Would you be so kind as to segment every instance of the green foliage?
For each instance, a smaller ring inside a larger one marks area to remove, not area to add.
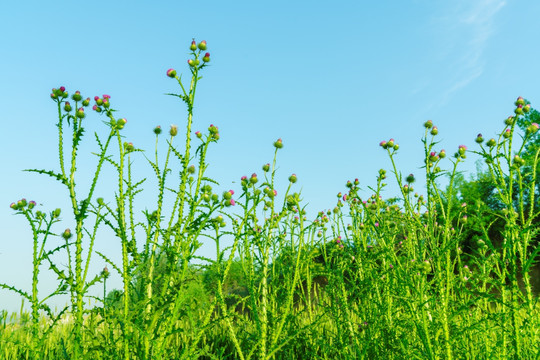
[[[94,178],[82,197],[75,180],[79,146],[84,139],[84,107],[90,104],[77,92],[72,95],[76,111],[73,116],[65,88],[53,89],[51,97],[58,107],[58,140],[59,170],[30,170],[53,178],[66,188],[76,229],[57,230],[61,212],[58,208],[47,215],[36,209],[36,203],[20,199],[10,207],[27,220],[33,235],[32,291],[27,291],[2,283],[0,288],[18,293],[31,304],[31,313],[0,314],[0,357],[7,359],[69,358],[74,359],[294,359],[317,358],[347,359],[536,358],[540,355],[540,308],[538,297],[539,224],[537,171],[540,148],[536,124],[540,115],[521,97],[516,102],[515,115],[508,118],[498,140],[476,139],[486,166],[467,181],[458,168],[472,151],[460,145],[453,159],[446,159],[446,151],[436,151],[438,130],[430,120],[424,124],[425,195],[413,191],[414,175],[403,177],[396,164],[400,147],[393,138],[380,144],[391,160],[391,172],[401,191],[400,197],[383,198],[388,171],[381,169],[369,194],[363,198],[358,181],[348,181],[334,208],[308,220],[300,193],[292,191],[297,175],[291,175],[286,193],[277,195],[277,154],[283,146],[281,138],[274,143],[273,161],[263,166],[264,176],[241,177],[241,192],[215,190],[220,183],[205,176],[207,151],[219,138],[218,127],[211,125],[206,134],[192,131],[195,95],[201,71],[207,64],[206,42],[191,44],[189,87],[171,68],[166,75],[177,81],[181,91],[176,97],[186,104],[187,116],[184,144],[178,145],[178,127],[171,126],[168,139],[160,142],[161,127],[155,127],[155,156],[144,157],[157,181],[157,197],[150,210],[136,201],[146,179],[133,179],[132,167],[143,152],[124,140],[120,132],[126,125],[125,119],[116,119],[108,96],[96,97],[95,111],[106,117],[107,138],[95,137],[99,150]],[[101,228],[108,229],[121,246],[121,262],[116,264],[111,256],[94,250],[94,243]],[[117,175],[113,199],[93,198],[103,166],[111,166]],[[122,288],[107,292],[108,267],[99,274],[88,274],[94,252],[122,279]],[[39,273],[46,263],[58,279],[56,290],[43,298],[38,292]],[[65,293],[70,295],[71,305],[55,315],[47,305],[48,298]],[[102,304],[90,309],[85,306],[89,288],[103,284]],[[203,241],[215,244],[215,256],[208,259],[199,255]],[[50,249],[47,241],[52,235],[64,240],[62,245]],[[437,184],[442,175],[450,180],[445,190]],[[60,253],[68,264],[55,261]]]

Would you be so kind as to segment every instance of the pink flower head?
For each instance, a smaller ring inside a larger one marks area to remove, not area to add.
[[[230,205],[233,206],[235,205],[235,203],[234,199],[230,199]]]
[[[112,97],[109,95],[105,94],[101,97],[103,97],[103,99],[109,99]]]
[[[376,226],[374,227],[379,227],[379,223],[377,222],[376,221],[374,225]]]
[[[63,86],[62,86],[58,89],[62,92],[66,91],[65,90],[65,87]]]
[[[234,191],[233,190],[229,190],[229,193],[232,195],[234,195]]]
[[[246,177],[245,175],[241,177],[242,182],[243,181],[247,180],[247,175]]]
[[[348,196],[347,195],[346,193],[344,196],[343,194],[343,201],[347,201]]]
[[[176,75],[177,74],[175,69],[169,68],[171,69],[168,69],[166,73],[168,77],[174,78]]]
[[[275,197],[276,195],[277,197],[277,192],[274,188],[272,191]]]

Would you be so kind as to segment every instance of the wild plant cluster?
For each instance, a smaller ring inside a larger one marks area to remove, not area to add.
[[[153,155],[138,148],[121,134],[128,120],[117,117],[109,95],[85,99],[78,90],[70,95],[64,87],[55,88],[50,95],[58,110],[58,169],[52,170],[33,169],[28,171],[50,176],[64,187],[72,208],[43,211],[35,202],[22,199],[10,204],[15,213],[25,218],[32,232],[33,250],[32,284],[29,291],[0,283],[1,288],[14,291],[31,305],[31,313],[1,314],[0,357],[7,359],[418,359],[512,358],[531,359],[540,357],[540,308],[538,304],[538,282],[533,274],[539,257],[537,180],[539,153],[537,114],[521,96],[515,103],[514,114],[506,119],[499,137],[486,141],[479,133],[475,152],[460,145],[452,157],[437,146],[438,128],[429,120],[423,126],[425,195],[414,190],[415,175],[403,176],[395,163],[400,147],[393,138],[379,143],[390,159],[391,170],[380,169],[375,185],[363,199],[359,180],[348,181],[333,210],[320,212],[313,221],[308,219],[301,195],[293,189],[298,177],[292,173],[285,195],[277,194],[276,160],[283,140],[275,141],[273,161],[262,166],[262,173],[241,177],[241,189],[219,191],[219,182],[205,176],[207,151],[220,140],[218,127],[211,124],[205,132],[192,130],[195,96],[203,69],[211,62],[206,41],[191,42],[188,64],[192,79],[186,84],[173,68],[165,74],[179,83],[179,94],[168,94],[181,100],[187,107],[185,138],[180,139],[178,126],[154,129],[156,145]],[[84,138],[88,109],[103,117],[106,131],[95,135],[97,163],[89,188],[76,187],[80,145]],[[134,179],[132,166],[143,157],[158,185],[156,202],[140,207],[136,201],[146,179]],[[102,228],[109,229],[121,246],[121,261],[93,249]],[[485,159],[486,170],[467,182],[458,168],[471,152]],[[107,165],[117,176],[113,199],[96,198],[95,190]],[[56,290],[49,294],[37,293],[40,274],[47,267],[58,278]],[[383,199],[383,192],[389,172],[400,187],[400,196]],[[52,311],[46,301],[60,294],[69,294],[70,304],[59,311]],[[97,307],[86,306],[90,288],[104,287]],[[107,292],[106,285],[111,271],[120,275],[123,287]],[[88,272],[97,255],[107,265],[100,274]],[[215,243],[215,257],[201,256],[202,242]],[[75,228],[61,230],[62,215],[73,219]],[[158,144],[166,142],[166,154],[158,154]],[[62,239],[62,246],[50,247],[51,239]]]

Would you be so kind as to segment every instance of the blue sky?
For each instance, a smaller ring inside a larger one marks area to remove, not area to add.
[[[212,59],[199,85],[195,109],[194,130],[204,130],[212,123],[220,127],[221,140],[210,149],[208,174],[221,182],[220,190],[239,189],[239,177],[261,172],[261,165],[272,160],[274,140],[281,137],[285,146],[278,156],[278,181],[283,190],[291,173],[297,173],[296,191],[301,190],[311,218],[318,210],[332,208],[347,179],[359,178],[362,187],[373,186],[378,169],[391,167],[388,159],[377,143],[394,137],[401,147],[397,160],[401,172],[422,174],[422,123],[431,118],[439,129],[440,147],[452,154],[461,143],[473,149],[477,132],[489,138],[502,130],[503,119],[512,114],[514,98],[522,95],[535,106],[540,100],[538,91],[540,51],[538,47],[540,3],[532,1],[477,0],[439,1],[421,0],[413,1],[345,1],[331,5],[327,1],[207,2],[164,1],[160,2],[126,1],[109,2],[105,5],[31,1],[11,2],[0,14],[1,45],[0,96],[2,130],[0,143],[3,172],[0,196],[0,280],[29,290],[31,283],[31,236],[22,216],[14,216],[8,204],[23,197],[39,202],[46,211],[59,207],[69,211],[65,190],[49,178],[20,171],[29,168],[57,169],[56,148],[56,108],[49,98],[50,88],[64,85],[71,93],[78,89],[85,96],[108,94],[119,116],[129,119],[123,135],[141,149],[153,151],[153,127],[185,124],[184,104],[162,94],[178,90],[165,73],[171,66],[187,76],[188,47],[191,39],[207,40]],[[92,114],[85,120],[88,130],[79,167],[82,188],[96,163],[90,152],[96,149],[91,133],[106,131],[99,117]],[[20,298],[0,289],[0,307],[15,311],[20,305]],[[119,253],[114,239],[103,238],[95,246],[106,253]],[[141,177],[151,177],[150,169],[142,156],[134,160]],[[42,290],[47,290],[53,279],[43,266]],[[461,169],[475,171],[475,157],[470,155]],[[150,186],[139,208],[155,199]],[[74,226],[68,215],[56,231]],[[92,270],[99,271],[105,264],[96,256]],[[105,178],[99,189],[105,195],[109,179]],[[388,197],[396,189],[390,179]],[[213,256],[209,246],[204,255]],[[422,191],[420,181],[415,190]]]

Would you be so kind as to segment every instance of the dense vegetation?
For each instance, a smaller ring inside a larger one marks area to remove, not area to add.
[[[91,102],[77,91],[70,96],[64,87],[52,90],[51,97],[58,109],[58,137],[59,167],[55,170],[29,170],[52,177],[66,188],[76,229],[58,230],[64,210],[41,211],[34,201],[20,200],[11,204],[13,211],[26,218],[33,234],[33,260],[31,292],[0,283],[2,288],[19,293],[31,306],[31,313],[1,314],[0,357],[7,359],[249,359],[395,359],[536,358],[540,356],[538,201],[539,114],[520,96],[498,139],[484,139],[479,133],[476,152],[461,145],[451,157],[437,147],[438,128],[429,120],[424,124],[425,192],[422,196],[414,190],[415,176],[400,174],[395,161],[400,146],[392,139],[379,143],[393,165],[389,171],[381,169],[369,194],[361,192],[358,180],[347,181],[333,210],[319,213],[314,220],[308,220],[300,193],[294,192],[297,175],[290,175],[287,193],[278,195],[275,184],[283,176],[276,172],[277,155],[284,143],[277,139],[272,163],[264,164],[261,174],[241,177],[241,191],[226,190],[219,195],[218,182],[205,176],[207,150],[219,140],[219,129],[212,124],[204,134],[192,129],[194,99],[201,73],[210,60],[206,42],[192,43],[188,64],[192,77],[186,85],[172,68],[166,74],[179,83],[180,93],[171,95],[186,103],[187,117],[184,143],[180,145],[177,126],[169,128],[164,155],[157,153],[165,135],[159,126],[154,129],[156,140],[155,156],[147,156],[120,135],[127,121],[116,117],[109,95],[95,96],[93,110],[106,118],[107,134],[96,136],[98,158],[95,175],[88,190],[76,187],[76,173],[86,114]],[[132,179],[134,158],[145,158],[158,184],[156,203],[141,206],[136,202],[145,180]],[[94,251],[94,241],[103,228],[110,230],[122,245],[121,263],[114,263],[109,255]],[[94,198],[104,165],[112,167],[118,175],[113,199]],[[470,180],[459,172],[459,166],[471,152],[479,155],[486,164]],[[39,275],[45,268],[57,274],[58,288],[51,294],[38,294]],[[47,299],[60,294],[69,294],[71,305],[56,313],[47,306]],[[88,308],[85,303],[90,287],[103,286],[100,306]],[[382,198],[388,175],[398,183],[401,194],[393,198]],[[112,270],[122,276],[123,288],[107,291],[107,280]],[[87,271],[97,255],[109,265],[93,278]],[[199,255],[202,241],[215,243],[215,256],[210,259]],[[61,247],[48,247],[52,237],[63,239]]]

